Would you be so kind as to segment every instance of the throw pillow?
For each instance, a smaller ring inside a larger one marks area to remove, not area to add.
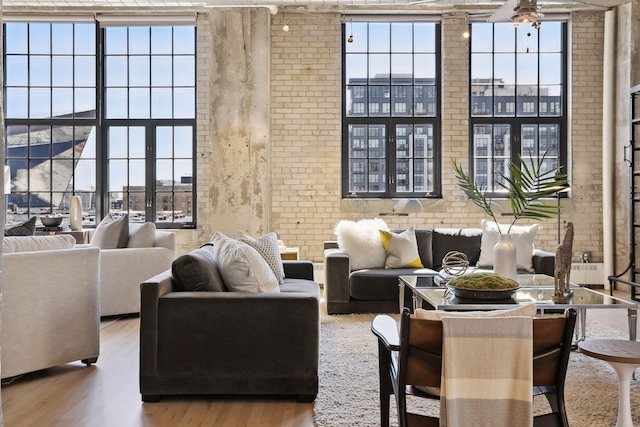
[[[36,217],[34,216],[27,221],[19,225],[10,227],[4,230],[4,236],[34,236],[36,229]]]
[[[225,287],[216,263],[214,250],[212,244],[206,244],[201,247],[186,254],[180,256],[173,261],[171,268],[175,286],[177,291],[207,291],[220,292],[225,291]]]
[[[279,292],[279,284],[273,272],[262,256],[253,248],[247,244],[228,237],[222,233],[216,232],[213,237],[212,241],[214,250],[214,255],[222,278],[228,290],[234,291],[257,292]]]
[[[128,218],[128,214],[120,217],[116,217],[110,214],[104,218],[96,228],[90,242],[90,246],[102,249],[108,249],[123,248],[127,247],[127,243],[129,235]]]
[[[535,224],[527,226],[513,226],[510,231],[511,239],[516,248],[516,262],[518,270],[524,270],[529,272],[533,272],[532,256],[534,249],[534,242],[538,229],[541,228],[539,224]],[[504,224],[496,224],[495,222],[482,219],[481,224],[482,234],[480,255],[477,266],[483,268],[493,268],[493,249],[499,239],[498,226],[502,233],[506,233],[508,229],[508,225]]]
[[[464,253],[467,257],[469,261],[469,265],[476,265],[480,255],[481,240],[482,232],[480,228],[457,229],[437,228],[433,230],[433,268],[437,270],[441,269],[443,257],[450,251],[456,251]]]
[[[364,219],[358,221],[342,220],[337,223],[334,229],[334,233],[337,237],[338,247],[346,253],[349,257],[351,270],[357,270],[369,268],[379,268],[384,267],[386,257],[386,253],[383,246],[379,230],[389,230],[387,224],[380,218]]]
[[[384,266],[389,269],[394,268],[424,268],[420,258],[414,228],[410,228],[398,234],[384,230],[380,230],[381,239],[387,255]]]
[[[155,236],[156,228],[154,223],[148,222],[143,223],[131,223],[129,226],[129,232],[127,246],[129,248],[142,248],[153,247],[155,242]]]
[[[238,230],[236,234],[237,240],[245,243],[257,250],[267,263],[273,272],[280,285],[282,285],[284,280],[285,275],[282,260],[280,256],[280,252],[277,235],[275,232],[271,232],[257,238],[255,238],[242,231]]]

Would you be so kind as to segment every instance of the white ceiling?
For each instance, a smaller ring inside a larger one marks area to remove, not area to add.
[[[314,11],[330,10],[346,12],[365,10],[387,9],[398,12],[418,13],[422,11],[442,11],[459,9],[473,11],[478,9],[495,10],[504,4],[506,0],[3,0],[5,11],[42,9],[75,8],[91,8],[99,11],[124,8],[164,9],[170,9],[174,11],[178,9],[197,10],[213,7],[235,6],[277,6],[281,8],[286,6],[288,10],[295,9]],[[613,6],[631,1],[632,0],[537,0],[543,12],[564,12],[577,9],[592,8],[596,5],[600,8]]]

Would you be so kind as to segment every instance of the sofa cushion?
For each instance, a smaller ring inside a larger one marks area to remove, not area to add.
[[[109,213],[99,224],[91,237],[90,246],[102,249],[110,249],[123,248],[127,247],[127,242],[129,237],[128,214],[120,217],[116,217]]]
[[[153,247],[155,242],[155,236],[156,228],[154,223],[150,222],[146,222],[144,223],[131,223],[129,226],[129,233],[127,245],[128,248],[142,248]]]
[[[219,292],[226,290],[218,269],[213,248],[209,243],[199,248],[180,256],[173,261],[171,266],[172,274],[176,291],[208,291]]]
[[[237,240],[245,243],[257,250],[267,263],[273,272],[280,285],[282,284],[285,276],[282,260],[280,254],[277,236],[275,232],[271,232],[259,237],[255,238],[242,231],[238,230],[236,234]]]
[[[423,268],[418,250],[414,227],[410,228],[400,233],[396,233],[384,230],[380,230],[382,242],[387,255],[384,266],[389,269],[409,267],[416,268]]]
[[[437,270],[441,269],[444,256],[451,251],[458,251],[463,253],[468,257],[470,265],[475,265],[480,257],[480,253],[482,230],[478,228],[452,229],[441,228],[437,228],[433,230],[432,242],[433,250],[433,264],[432,268]]]
[[[7,227],[4,231],[4,236],[34,236],[36,229],[36,217],[34,216],[27,221],[21,224],[14,226]]]
[[[516,262],[518,270],[523,270],[529,272],[534,272],[533,268],[532,257],[534,249],[534,242],[537,232],[540,227],[539,223],[525,226],[513,226],[510,231],[511,239],[516,248]],[[481,250],[477,265],[482,268],[493,268],[493,253],[494,247],[499,239],[498,225],[503,234],[507,232],[509,226],[505,224],[497,224],[493,221],[483,220],[481,222],[482,233]]]
[[[49,250],[73,249],[76,244],[76,240],[71,234],[60,234],[58,235],[36,236],[26,237],[10,236],[3,238],[3,253],[23,252]]]
[[[320,288],[316,282],[310,280],[304,279],[285,278],[282,285],[280,287],[280,292],[307,293],[311,293],[320,297]]]
[[[216,232],[212,240],[215,257],[222,278],[227,289],[233,291],[258,292],[279,292],[279,284],[273,272],[264,259],[256,250],[247,244],[228,237],[220,232]]]
[[[398,277],[405,275],[434,275],[438,273],[433,270],[425,268],[381,269],[365,269],[352,272],[349,279],[349,293],[350,297],[358,300],[387,301],[397,301],[399,293]]]
[[[336,235],[339,248],[349,255],[350,261],[350,270],[356,270],[367,268],[379,268],[384,267],[387,254],[383,246],[379,230],[389,230],[387,224],[380,218],[373,219],[364,219],[357,221],[342,220],[337,223],[334,229],[334,234]]]

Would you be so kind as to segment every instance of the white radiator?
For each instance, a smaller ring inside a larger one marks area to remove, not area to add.
[[[314,271],[314,279],[318,284],[323,285],[325,281],[325,278],[324,263],[313,263]]]
[[[572,263],[571,268],[571,274],[570,279],[572,283],[583,285],[605,285],[604,267],[603,263]]]

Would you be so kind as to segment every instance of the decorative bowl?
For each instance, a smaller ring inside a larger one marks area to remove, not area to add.
[[[506,300],[511,299],[514,294],[519,288],[519,285],[518,287],[503,289],[468,289],[460,288],[447,284],[445,285],[454,296],[458,298],[482,300]]]
[[[481,272],[459,276],[446,282],[446,286],[454,296],[460,298],[489,300],[510,299],[520,286],[516,281],[502,276],[495,273]]]
[[[41,221],[44,227],[51,228],[58,227],[62,223],[63,217],[61,216],[41,216]]]

